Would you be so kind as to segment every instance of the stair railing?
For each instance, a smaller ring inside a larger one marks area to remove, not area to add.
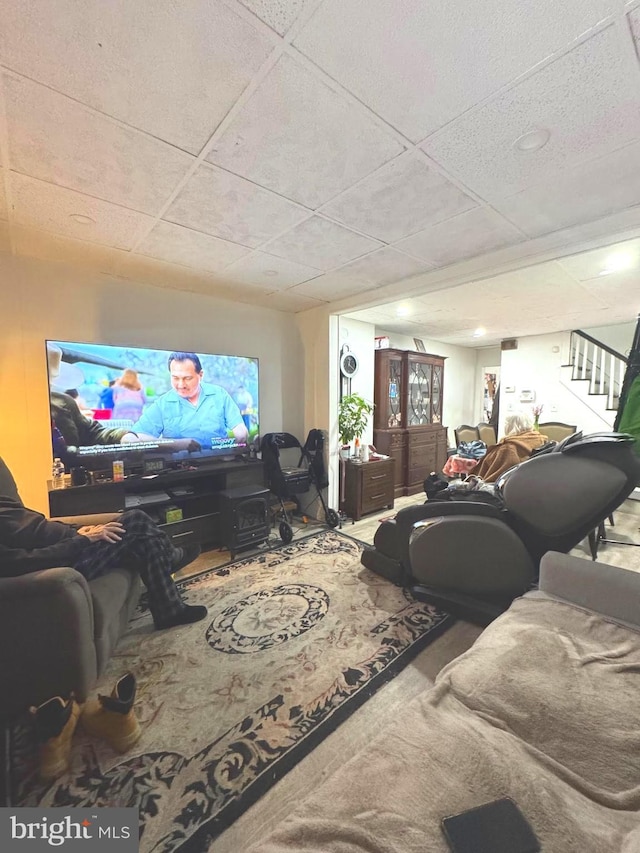
[[[607,409],[616,410],[628,362],[627,357],[580,330],[572,330],[570,341],[570,359],[569,364],[573,367],[572,380],[589,380],[589,394],[607,395]]]

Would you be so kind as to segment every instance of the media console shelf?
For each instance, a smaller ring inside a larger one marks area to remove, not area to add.
[[[265,483],[263,462],[257,460],[236,460],[198,468],[169,471],[150,476],[130,475],[122,481],[53,490],[49,490],[49,508],[51,517],[58,517],[120,511],[136,508],[144,511],[179,545],[194,542],[204,545],[224,545],[228,540],[227,521],[224,515],[224,501],[220,493],[233,489],[252,486],[259,490]],[[166,512],[172,508],[180,509],[182,519],[166,522]]]

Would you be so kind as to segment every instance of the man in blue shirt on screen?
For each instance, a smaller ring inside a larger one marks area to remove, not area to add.
[[[145,410],[140,418],[131,429],[139,439],[168,438],[191,439],[207,450],[212,448],[212,439],[228,437],[230,432],[240,444],[248,440],[248,431],[238,407],[226,390],[220,386],[202,382],[203,371],[199,356],[190,352],[172,352],[168,360],[172,389],[161,396]]]

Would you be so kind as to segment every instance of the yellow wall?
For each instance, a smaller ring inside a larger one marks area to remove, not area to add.
[[[202,295],[149,286],[56,263],[0,255],[0,452],[13,472],[25,504],[46,513],[47,509],[46,479],[50,476],[51,450],[47,376],[44,340],[51,339],[92,342],[254,356],[260,358],[261,432],[286,430],[300,436],[304,426],[304,351],[293,315]]]

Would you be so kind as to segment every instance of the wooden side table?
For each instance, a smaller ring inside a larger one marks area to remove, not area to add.
[[[394,459],[388,458],[366,462],[356,462],[352,460],[347,460],[344,467],[345,485],[343,511],[357,522],[365,514],[386,508],[394,508]]]

